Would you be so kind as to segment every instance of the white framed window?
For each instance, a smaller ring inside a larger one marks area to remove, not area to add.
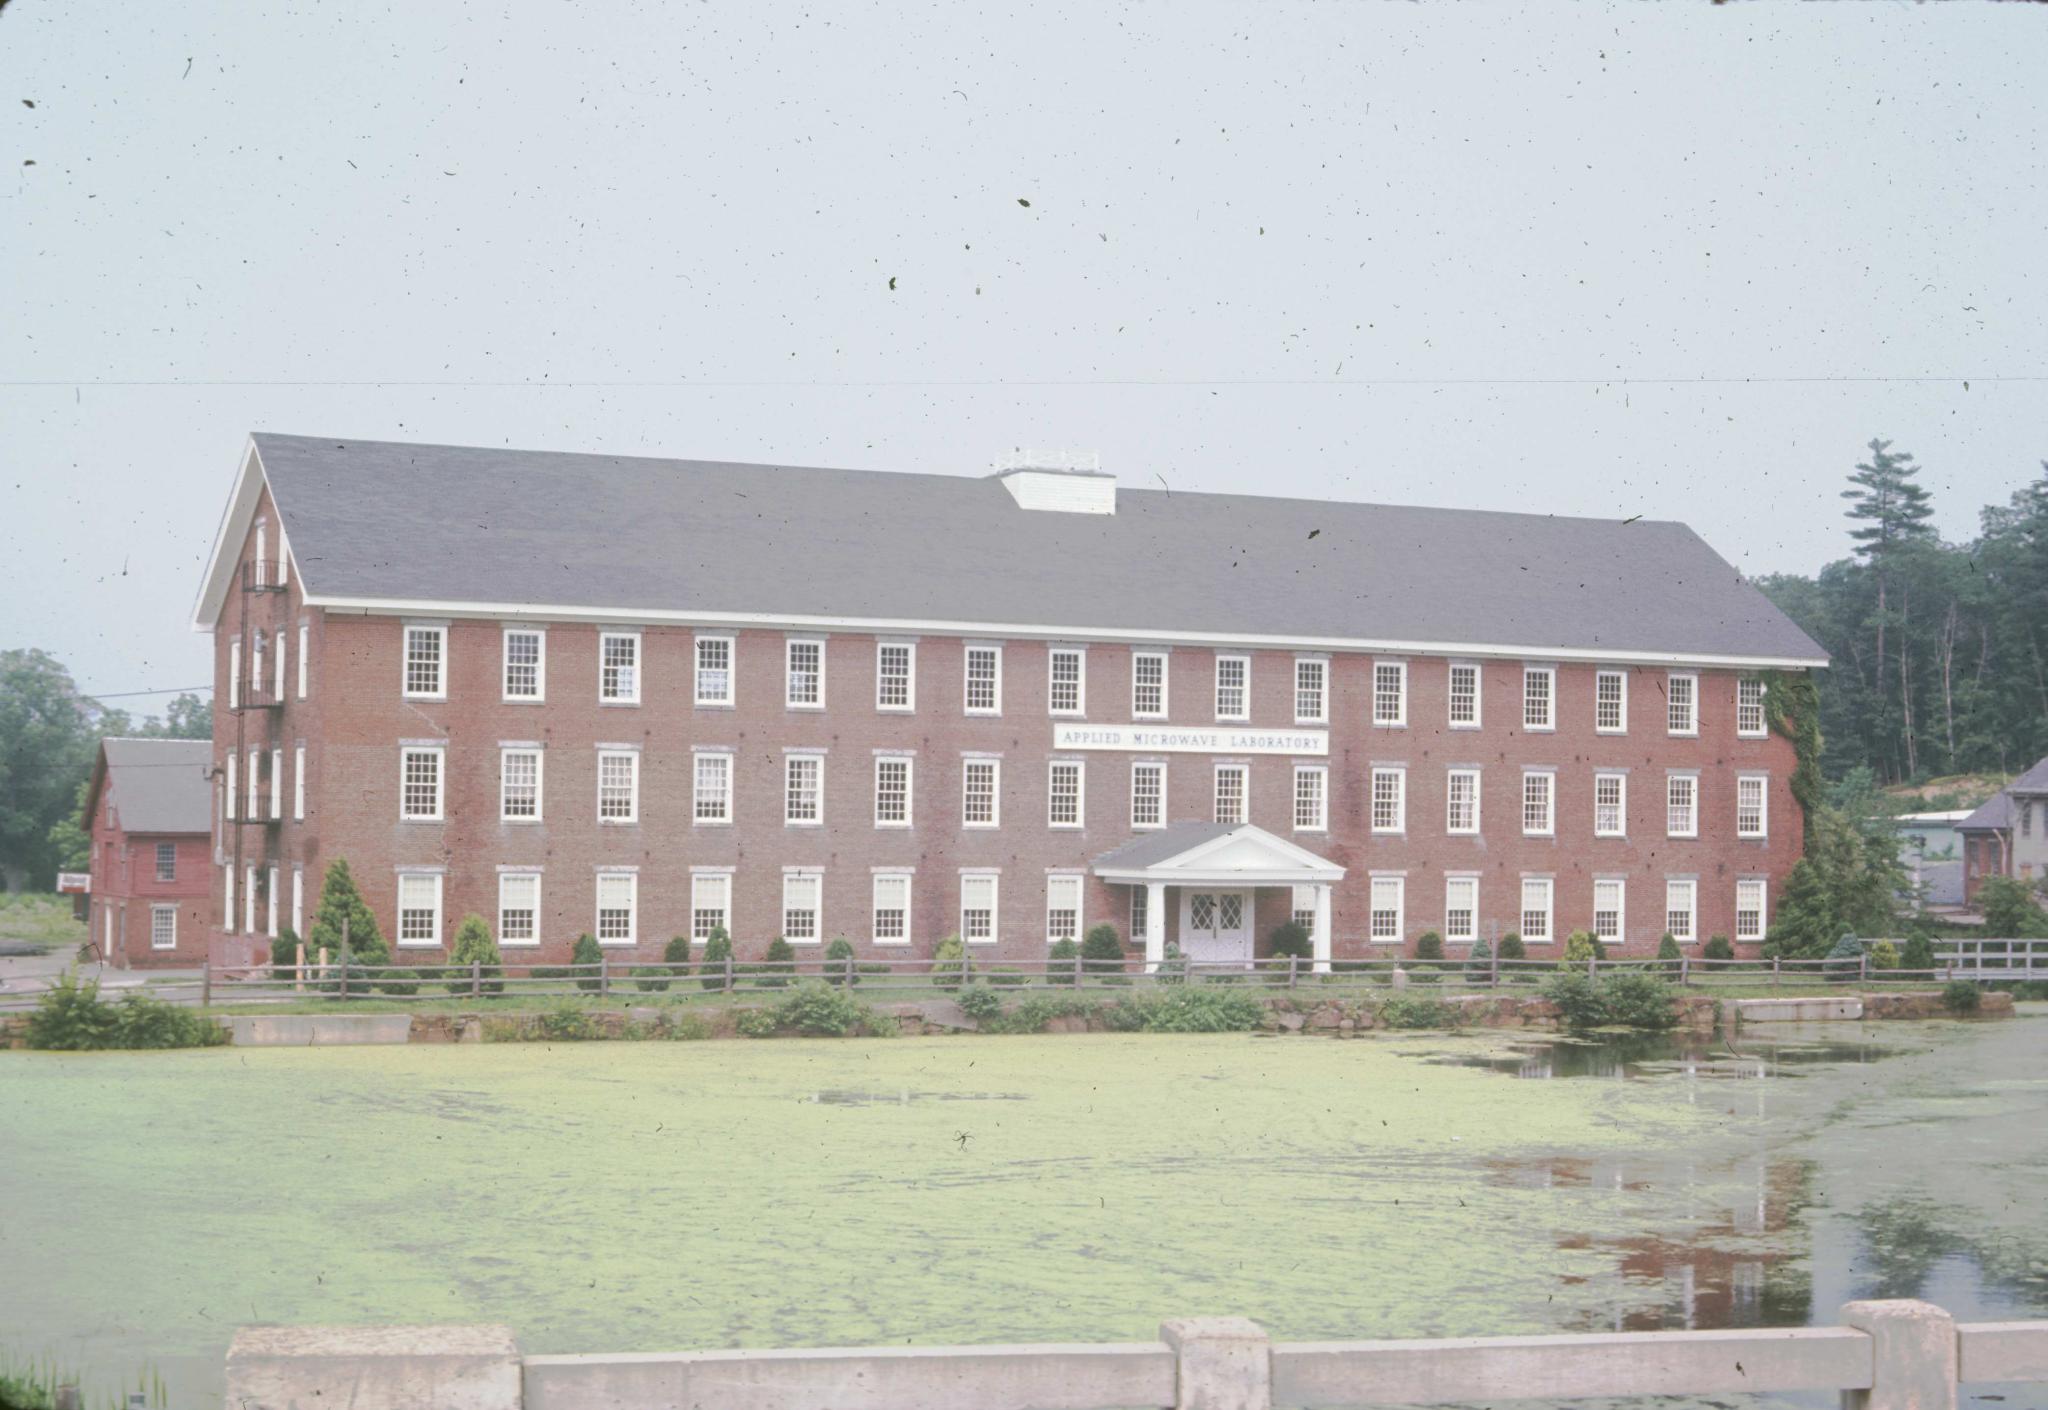
[[[174,949],[176,945],[177,906],[159,904],[151,906],[150,948],[154,950]]]
[[[965,649],[964,711],[970,715],[999,715],[1001,711],[1001,674],[1002,652],[999,646],[970,644]]]
[[[1738,837],[1752,839],[1768,837],[1767,777],[1761,775],[1740,775],[1737,779],[1736,829]]]
[[[1446,879],[1444,927],[1444,937],[1447,943],[1473,944],[1477,936],[1479,877],[1470,875],[1448,875]]]
[[[1079,941],[1082,903],[1082,876],[1061,874],[1048,876],[1046,880],[1046,941],[1051,944],[1064,940]]]
[[[504,747],[501,751],[501,821],[536,822],[542,819],[542,789],[543,751],[536,748]]]
[[[1294,710],[1296,724],[1323,724],[1328,722],[1328,660],[1318,657],[1296,657],[1294,665]]]
[[[256,934],[257,869],[254,865],[247,865],[244,870],[243,883],[243,932],[251,934]]]
[[[1602,838],[1622,837],[1626,835],[1626,799],[1627,775],[1619,772],[1599,772],[1594,777],[1594,801],[1595,805],[1594,836]]]
[[[1131,710],[1134,718],[1147,719],[1166,718],[1168,711],[1167,655],[1156,652],[1132,652]]]
[[[1149,934],[1149,892],[1145,885],[1130,886],[1129,933],[1135,943]]]
[[[242,665],[242,645],[240,639],[232,639],[229,644],[228,696],[230,710],[240,707],[240,681]]]
[[[1671,672],[1667,678],[1667,733],[1676,736],[1693,736],[1699,733],[1697,706],[1698,677],[1693,673]]]
[[[437,625],[408,625],[404,628],[403,697],[418,699],[446,699],[446,659],[447,627]]]
[[[914,712],[915,706],[915,644],[907,642],[879,642],[877,646],[877,676],[876,707],[878,711],[904,713]]]
[[[265,658],[266,638],[264,632],[259,629],[251,634],[251,677],[250,682],[252,694],[259,697],[266,685],[265,678]]]
[[[1084,764],[1076,760],[1054,760],[1049,763],[1048,826],[1055,828],[1076,828],[1082,826],[1084,811]]]
[[[1738,737],[1759,739],[1767,734],[1767,722],[1764,704],[1765,684],[1761,678],[1746,677],[1736,680],[1736,720]]]
[[[722,635],[697,635],[694,642],[693,703],[698,706],[727,707],[735,705],[734,666],[735,641],[733,637]]]
[[[441,944],[443,877],[440,873],[405,872],[398,875],[398,912],[396,934],[398,946],[402,948],[435,948]]]
[[[248,771],[246,805],[246,817],[253,821],[262,818],[261,797],[261,777],[262,751],[253,749],[248,752]]]
[[[295,865],[292,874],[292,892],[291,911],[293,932],[303,939],[305,935],[304,916],[304,872],[302,866]]]
[[[1604,944],[1620,944],[1623,940],[1625,924],[1625,881],[1620,878],[1596,878],[1593,885],[1593,921],[1592,934]]]
[[[1407,662],[1383,662],[1374,663],[1373,678],[1374,682],[1372,714],[1373,724],[1383,726],[1406,726]]]
[[[537,872],[501,872],[499,876],[499,914],[498,937],[501,946],[530,946],[539,944],[539,923],[541,875]]]
[[[1315,928],[1315,887],[1296,885],[1291,888],[1290,920],[1312,936]],[[1134,929],[1132,933],[1136,936],[1143,933]],[[1143,887],[1134,889],[1142,892]]]
[[[169,842],[157,842],[154,848],[155,870],[155,879],[159,882],[171,882],[176,880],[176,844]]]
[[[630,824],[638,822],[638,786],[640,757],[638,751],[601,749],[598,754],[598,799],[597,816],[600,823]]]
[[[877,827],[909,827],[912,823],[912,781],[913,759],[903,755],[882,755],[875,758],[874,822]]]
[[[1550,731],[1555,729],[1555,697],[1556,669],[1551,666],[1524,665],[1523,728],[1532,731]]]
[[[786,641],[786,707],[793,709],[823,709],[825,701],[825,665],[823,640],[814,638],[791,638]]]
[[[1000,759],[970,758],[963,761],[963,785],[962,814],[963,826],[971,828],[994,828],[1000,825],[999,793],[1000,777]]]
[[[1665,929],[1679,944],[1690,944],[1696,941],[1696,909],[1697,881],[1689,878],[1667,878]]]
[[[1451,768],[1446,773],[1446,832],[1453,835],[1477,835],[1480,830],[1480,770],[1473,768]]]
[[[703,825],[724,825],[733,822],[732,795],[732,755],[723,751],[701,750],[693,755],[693,823]]]
[[[439,821],[443,819],[444,777],[444,750],[439,747],[406,747],[401,750],[402,766],[401,789],[401,820]]]
[[[1079,715],[1085,713],[1085,652],[1076,648],[1053,648],[1049,653],[1048,678],[1048,712],[1054,715]]]
[[[1675,773],[1667,776],[1667,836],[1674,838],[1689,838],[1698,836],[1698,780],[1696,775]]]
[[[910,919],[910,901],[911,875],[899,872],[883,872],[872,875],[872,938],[876,945],[906,945],[911,942]]]
[[[226,771],[224,792],[223,815],[226,820],[233,820],[236,816],[236,807],[238,796],[237,765],[237,754],[231,750],[226,756]]]
[[[821,940],[822,874],[814,871],[784,872],[782,907],[782,937],[792,944],[816,945]]]
[[[276,652],[273,687],[273,699],[281,704],[286,697],[287,659],[287,639],[283,629],[279,628],[275,634]]]
[[[267,585],[269,568],[267,561],[267,527],[265,521],[259,521],[255,527],[253,573],[254,586],[263,587]]]
[[[791,753],[786,756],[785,825],[819,825],[822,821],[822,783],[823,755],[815,753]]]
[[[1736,906],[1735,939],[1744,942],[1757,942],[1764,939],[1767,931],[1766,900],[1766,881],[1761,878],[1742,878],[1736,882]]]
[[[638,632],[601,632],[600,638],[599,702],[609,704],[639,704],[641,699],[640,686],[641,637]]]
[[[1602,670],[1596,672],[1595,731],[1604,734],[1626,734],[1627,718],[1627,675],[1622,670]]]
[[[1298,831],[1327,831],[1327,767],[1319,765],[1296,765],[1294,769],[1294,828]]]
[[[1553,924],[1554,880],[1549,877],[1523,877],[1522,882],[1521,925],[1520,934],[1525,944],[1549,944],[1554,940]]]
[[[293,781],[293,820],[303,821],[305,814],[307,759],[307,745],[297,743],[294,750]]]
[[[960,884],[961,896],[960,934],[964,942],[970,944],[995,944],[997,939],[998,903],[998,876],[992,873],[968,873],[962,875]]]
[[[1219,823],[1242,824],[1247,821],[1247,800],[1248,768],[1241,764],[1223,764],[1216,766],[1214,774],[1214,820]]]
[[[1555,774],[1546,770],[1526,770],[1523,776],[1522,799],[1522,832],[1529,836],[1554,836],[1554,808]]]
[[[595,901],[595,936],[600,946],[632,946],[636,940],[637,918],[637,874],[629,871],[602,871],[596,874]]]
[[[308,697],[309,669],[308,664],[309,624],[302,620],[298,626],[298,632],[296,670],[296,694],[298,699],[303,700]]]
[[[1242,655],[1218,655],[1215,660],[1215,712],[1217,721],[1242,721],[1249,719],[1249,680],[1250,658]]]
[[[1379,834],[1405,833],[1405,768],[1394,766],[1380,766],[1372,768],[1370,780],[1371,832]]]
[[[1136,761],[1132,764],[1131,785],[1131,827],[1136,828],[1155,828],[1163,826],[1166,813],[1166,768],[1163,763],[1154,761]]]
[[[1454,729],[1479,729],[1481,724],[1481,670],[1476,663],[1454,662],[1449,665],[1448,682],[1448,726]]]
[[[718,872],[714,873],[693,873],[691,884],[691,939],[693,944],[706,944],[714,931],[722,931],[730,936],[731,873]]]
[[[507,702],[539,702],[545,699],[545,633],[537,629],[522,627],[505,627],[502,637],[502,699]]]
[[[236,880],[234,868],[228,865],[222,867],[224,883],[224,914],[223,929],[234,934],[236,927]],[[113,911],[111,906],[102,904],[102,913],[105,923],[104,949],[111,953]]]
[[[283,751],[280,746],[271,751],[270,765],[271,785],[269,803],[269,815],[272,820],[282,820],[284,806]]]
[[[266,935],[272,939],[277,939],[279,932],[279,910],[281,899],[280,868],[273,864],[268,870],[265,889],[266,907]]]
[[[1404,935],[1405,877],[1374,876],[1370,882],[1369,939],[1374,944],[1400,943]]]

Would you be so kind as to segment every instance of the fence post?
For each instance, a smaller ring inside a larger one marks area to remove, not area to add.
[[[734,976],[735,966],[733,957],[729,952],[725,957],[724,962],[723,986],[724,992],[731,993],[734,988]]]
[[[1681,988],[1689,986],[1689,956],[1682,953],[1679,960],[1680,968],[1679,983]]]
[[[1500,958],[1498,952],[1498,940],[1489,953],[1489,969],[1488,976],[1489,988],[1497,988],[1499,984],[1500,972]]]
[[[962,947],[960,981],[962,988],[970,982],[971,974],[971,962],[963,943]]]
[[[1173,1351],[1176,1361],[1175,1410],[1271,1410],[1271,1346],[1263,1326],[1242,1317],[1205,1317],[1169,1320],[1161,1324],[1159,1338]]]
[[[1867,983],[1869,976],[1869,951],[1865,949],[1859,952],[1859,983]]]
[[[348,997],[349,962],[350,955],[345,942],[340,955],[340,982],[338,992],[338,998],[345,1003]],[[346,940],[346,920],[344,920],[344,943]]]
[[[471,973],[472,985],[471,992],[473,998],[481,998],[481,965],[480,960],[472,960],[471,965]]]
[[[211,967],[210,956],[202,963],[201,996],[201,1008],[210,1007],[211,991]]]
[[[1288,964],[1287,987],[1291,989],[1297,987],[1297,977],[1298,957],[1290,954],[1288,958]]]
[[[1959,1364],[1957,1331],[1951,1314],[1936,1305],[1916,1300],[1851,1301],[1841,1308],[1842,1323],[1867,1334],[1873,1342],[1873,1380],[1869,1390],[1846,1390],[1841,1397],[1842,1410],[1955,1410]]]
[[[1776,988],[1781,982],[1781,956],[1772,956],[1772,985]]]
[[[608,996],[608,957],[601,954],[598,964],[599,971],[598,980],[598,992],[601,998]]]
[[[1073,984],[1078,989],[1082,982],[1082,962],[1078,951],[1072,959]]]

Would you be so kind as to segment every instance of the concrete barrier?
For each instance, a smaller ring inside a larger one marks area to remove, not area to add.
[[[409,1042],[412,1016],[402,1013],[328,1014],[267,1014],[235,1015],[227,1018],[234,1046],[307,1046],[401,1044]]]
[[[1740,999],[1731,1001],[1738,1023],[1796,1022],[1858,1020],[1865,1016],[1862,995],[1851,994],[1838,997],[1811,997]]]
[[[226,1405],[234,1410],[309,1410],[313,1407],[359,1410],[522,1410],[521,1358],[509,1327],[477,1326],[313,1327],[245,1327],[238,1330],[228,1352]]]

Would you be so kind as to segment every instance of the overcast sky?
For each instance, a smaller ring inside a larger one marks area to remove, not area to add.
[[[192,685],[209,675],[189,606],[248,429],[977,474],[1012,445],[1089,448],[1125,480],[1194,489],[1688,520],[1744,571],[1811,570],[1846,550],[1836,490],[1872,434],[1916,452],[1952,538],[2048,459],[2048,187],[2040,144],[2048,20],[2035,5],[1863,5],[1031,4],[1007,13],[944,5],[194,3],[150,5],[14,0],[0,14],[5,171],[0,173],[0,644],[51,648],[96,692]]]

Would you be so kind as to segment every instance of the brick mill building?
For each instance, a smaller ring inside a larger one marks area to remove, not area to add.
[[[90,840],[88,937],[108,963],[121,968],[196,965],[208,956],[209,938],[218,925],[216,835],[210,772],[215,746],[207,741],[151,738],[103,738],[83,802]]]
[[[1802,841],[1790,743],[1766,725],[1767,673],[1824,667],[1824,653],[1685,526],[1122,488],[1107,474],[1026,468],[975,478],[260,436],[250,442],[199,597],[194,625],[216,637],[214,915],[221,952],[253,956],[285,925],[303,933],[326,864],[345,857],[399,954],[431,961],[466,913],[488,917],[508,958],[560,962],[582,931],[626,957],[656,958],[669,937],[728,928],[743,959],[780,933],[801,948],[845,936],[866,956],[921,956],[953,932],[995,960],[1025,961],[1105,920],[1155,960],[1170,942],[1206,960],[1251,958],[1290,917],[1309,928],[1318,960],[1386,953],[1433,928],[1452,946],[1517,931],[1540,956],[1583,927],[1631,954],[1720,934],[1754,946]]]

